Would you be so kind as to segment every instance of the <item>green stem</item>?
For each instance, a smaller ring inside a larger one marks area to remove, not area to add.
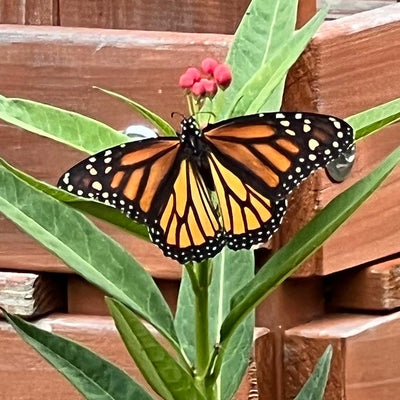
[[[199,379],[204,380],[205,374],[206,374],[210,358],[209,325],[208,295],[209,281],[209,271],[210,263],[206,260],[199,263],[195,264],[195,270],[198,284],[195,303],[196,313],[196,374]]]

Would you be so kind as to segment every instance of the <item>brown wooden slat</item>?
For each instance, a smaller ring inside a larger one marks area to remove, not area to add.
[[[345,19],[325,23],[313,42],[297,64],[288,80],[285,104],[286,110],[304,110],[331,114],[344,117],[397,98],[400,92],[400,72],[398,68],[400,49],[400,5],[395,5],[351,16]],[[396,200],[400,195],[400,171],[398,167],[381,189],[326,243],[321,251],[307,262],[304,268],[298,272],[296,276],[324,275],[398,252],[400,237],[400,203]],[[357,144],[356,160],[351,177],[344,184],[338,185],[330,183],[324,171],[320,171],[305,182],[294,195],[280,233],[280,244],[285,242],[318,211],[339,193],[372,170],[380,161],[400,144],[397,126],[393,126]]]
[[[14,272],[10,272],[0,271],[0,305],[11,313],[19,315],[25,318],[31,318],[43,315],[51,312],[66,310],[66,292],[65,283],[61,277],[55,274]]]
[[[142,0],[133,1],[128,0],[60,0],[60,26],[67,26],[124,29],[163,31],[198,32],[208,32],[233,34],[251,0],[234,0],[229,2],[229,6],[224,2],[217,0],[208,0],[200,2],[185,0],[180,0],[167,3],[161,0],[146,1]]]
[[[76,400],[81,400],[82,396],[52,367],[39,356],[35,351],[22,341],[11,327],[4,321],[0,321],[0,349],[1,359],[0,380],[1,384],[0,400],[23,400],[39,398],[45,400],[63,399]],[[121,367],[138,381],[147,386],[125,348],[117,332],[111,317],[61,314],[55,314],[39,320],[36,324],[43,329],[50,330],[55,333],[76,341],[86,346]],[[265,343],[268,339],[268,331],[264,328],[255,328],[255,352],[260,358],[255,360],[261,362],[265,357],[264,351],[269,351],[268,347]],[[246,389],[248,385],[245,379],[239,396],[235,397],[236,400],[248,400]],[[151,328],[149,328],[159,341],[165,345],[165,340]],[[29,385],[20,383],[29,381]]]
[[[58,0],[1,0],[0,5],[0,23],[3,24],[39,25],[58,25]]]
[[[353,270],[346,271],[333,275],[331,281],[331,298],[330,305],[337,307],[350,309],[373,310],[391,310],[400,307],[400,258]]]
[[[95,315],[110,315],[104,299],[105,293],[98,288],[89,283],[79,276],[71,274],[68,278],[68,313],[74,314]],[[173,312],[175,312],[176,308],[179,286],[179,280],[175,280],[155,279],[156,283]]]
[[[317,1],[319,8],[327,4],[329,5],[329,12],[327,18],[330,19],[334,19],[339,18],[357,13],[374,9],[386,6],[392,4],[396,3],[396,0],[355,0],[351,1],[345,0],[319,0]]]
[[[318,359],[322,354],[328,344],[333,344],[333,356],[328,383],[324,400],[359,400],[372,399],[389,400],[400,398],[400,375],[398,353],[400,342],[400,311],[386,316],[380,316],[341,314],[335,314],[291,329],[286,332],[284,347],[285,389],[285,398],[293,398],[298,392],[311,373]]]
[[[304,25],[316,14],[317,8],[316,0],[299,0],[298,5],[298,11],[296,27],[298,29],[302,27]]]

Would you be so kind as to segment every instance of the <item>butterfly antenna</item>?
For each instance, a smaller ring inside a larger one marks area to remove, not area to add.
[[[183,119],[187,118],[182,114],[178,112],[172,112],[171,114],[171,118],[174,118],[175,115],[178,115]]]

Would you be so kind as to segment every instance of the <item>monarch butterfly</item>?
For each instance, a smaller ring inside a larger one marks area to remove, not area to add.
[[[287,113],[279,112],[243,116],[208,125],[201,130],[192,116],[181,121],[181,133],[176,137],[157,137],[131,142],[107,149],[80,162],[61,177],[58,186],[78,195],[98,200],[115,207],[132,219],[147,225],[152,241],[160,247],[165,255],[184,263],[192,260],[197,261],[215,256],[225,244],[236,251],[268,240],[277,229],[285,212],[287,194],[318,167],[324,166],[337,157],[353,143],[353,131],[350,125],[336,117],[310,113]]]

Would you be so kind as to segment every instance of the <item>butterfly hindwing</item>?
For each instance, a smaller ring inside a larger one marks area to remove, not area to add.
[[[312,172],[321,166],[325,166],[353,143],[353,130],[346,122],[334,117],[309,113],[267,113],[236,118],[207,126],[204,131],[206,139],[210,145],[211,150],[223,165],[233,172],[241,180],[252,184],[255,189],[268,198],[276,201],[283,198]]]
[[[183,159],[178,167],[179,171],[174,182],[166,204],[157,218],[154,225],[150,225],[150,233],[153,241],[163,250],[164,254],[183,263],[189,261],[214,257],[222,248],[225,241],[221,226],[211,204],[210,198],[203,180],[197,170],[196,165],[187,159]]]
[[[235,250],[243,248],[249,248],[256,244],[266,242],[278,228],[286,209],[286,199],[274,202],[262,195],[249,183],[241,180],[231,171],[219,162],[215,155],[211,154],[209,159],[210,163],[210,167],[218,199],[218,202],[228,246]]]

